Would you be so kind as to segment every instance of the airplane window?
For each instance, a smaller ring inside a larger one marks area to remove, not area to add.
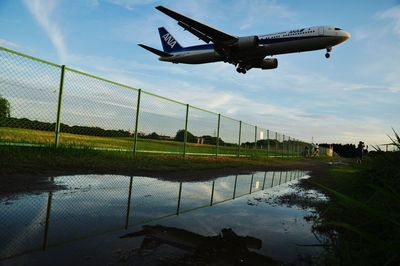
[[[343,30],[340,28],[333,28],[336,30]]]

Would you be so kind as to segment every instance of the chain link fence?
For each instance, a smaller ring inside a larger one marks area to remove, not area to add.
[[[132,151],[134,153],[151,153],[193,155],[248,156],[252,155],[281,157],[286,156],[300,156],[309,144],[280,133],[249,124],[232,118],[134,88],[26,55],[0,47],[0,144],[22,145],[82,147],[98,149]]]

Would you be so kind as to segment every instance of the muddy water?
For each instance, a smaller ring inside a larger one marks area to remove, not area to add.
[[[259,172],[247,175],[232,175],[205,182],[169,182],[152,178],[102,175],[82,175],[53,177],[54,182],[65,185],[68,189],[34,195],[23,196],[13,200],[0,203],[0,264],[11,265],[29,264],[52,265],[56,261],[58,265],[82,264],[87,265],[129,264],[134,265],[163,265],[167,262],[178,262],[182,265],[193,263],[207,264],[212,256],[214,265],[244,260],[251,265],[264,265],[273,264],[277,261],[299,263],[298,258],[316,255],[321,252],[321,248],[309,245],[320,244],[311,229],[311,224],[303,218],[315,210],[282,205],[270,199],[295,191],[291,185],[308,176],[305,171],[290,171],[288,172]]]

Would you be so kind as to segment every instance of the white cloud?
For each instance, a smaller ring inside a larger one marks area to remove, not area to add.
[[[99,6],[99,0],[86,0],[86,4],[91,7],[95,7]]]
[[[280,132],[295,138],[306,140],[310,140],[312,135],[319,142],[342,142],[357,143],[360,139],[370,144],[376,144],[383,143],[387,138],[385,133],[390,131],[391,118],[381,117],[377,113],[371,112],[370,108],[378,110],[380,106],[384,105],[388,107],[391,113],[395,112],[395,106],[390,93],[398,92],[398,86],[385,87],[381,84],[372,84],[341,79],[334,76],[319,75],[295,68],[290,64],[284,69],[279,70],[279,73],[259,70],[252,70],[246,75],[238,75],[234,70],[233,66],[220,63],[194,66],[188,65],[177,65],[158,62],[154,64],[151,55],[145,60],[139,60],[133,57],[121,59],[112,57],[105,57],[70,55],[74,66],[90,73],[137,88],[141,88],[147,91],[198,107],[235,118],[260,127]],[[282,90],[286,95],[294,93],[306,97],[293,104],[287,104],[281,101],[269,99],[268,95],[281,94]],[[254,98],[254,93],[258,93],[260,97]],[[283,60],[292,60],[289,56]],[[374,106],[369,106],[373,102]]]
[[[232,65],[219,63],[195,66],[170,64],[158,62],[156,57],[144,51],[134,57],[119,59],[112,57],[101,57],[73,54],[68,54],[71,66],[125,84],[219,113],[263,127],[279,131],[297,138],[323,137],[320,141],[357,142],[362,134],[367,133],[372,144],[376,138],[387,137],[382,133],[385,129],[384,117],[380,121],[369,117],[363,118],[360,109],[365,110],[371,102],[384,101],[380,91],[399,93],[397,69],[391,62],[398,58],[398,54],[392,52],[387,58],[382,51],[390,49],[380,47],[373,38],[368,42],[359,42],[359,45],[371,45],[371,50],[366,57],[367,63],[346,62],[353,65],[355,75],[361,76],[360,72],[365,72],[365,77],[374,73],[382,73],[381,78],[371,82],[360,78],[349,79],[336,73],[332,64],[325,67],[332,72],[316,72],[306,66],[302,67],[303,62],[311,58],[300,58],[295,55],[281,57],[282,66],[277,71],[263,71],[255,69],[244,75],[237,75]],[[296,13],[288,6],[276,1],[255,1],[250,4],[246,1],[234,2],[229,5],[216,5],[214,1],[194,2],[184,2],[165,4],[173,9],[213,26],[224,25],[221,29],[236,34],[231,28],[246,30],[255,28],[277,18],[286,22],[296,20]],[[114,30],[115,36],[110,36],[114,41],[143,42],[152,46],[160,47],[156,24],[166,25],[183,45],[188,45],[194,37],[179,28],[174,20],[154,10],[154,12],[133,18],[120,18]],[[57,37],[57,32],[50,22],[57,5],[53,3],[40,10],[44,18],[36,18],[49,35],[55,35],[55,40],[63,40],[62,35]],[[106,1],[130,10],[135,9],[139,5],[153,3],[153,1],[95,0],[90,2],[95,6]],[[394,20],[397,26],[397,12],[390,10],[381,13],[379,19]],[[367,39],[365,28],[360,28],[357,39],[362,40]],[[355,117],[347,117],[337,110],[343,108]],[[42,1],[34,0],[29,5],[35,10],[34,5],[44,5]],[[254,14],[265,14],[262,20]],[[284,97],[278,101],[269,96]],[[295,104],[287,104],[286,97]],[[342,128],[346,128],[346,132],[337,132]],[[291,94],[299,95],[298,101]],[[310,66],[316,62],[307,61]],[[355,94],[363,97],[352,98]],[[375,55],[372,61],[370,55]],[[360,116],[363,121],[360,126]],[[377,82],[376,86],[370,84]]]
[[[233,7],[234,12],[244,18],[240,20],[240,29],[243,30],[253,27],[256,24],[265,23],[265,20],[271,21],[278,18],[286,21],[289,20],[293,20],[296,16],[295,12],[285,5],[276,1],[263,1],[258,0],[254,1],[236,1]],[[263,19],[260,20],[260,13]]]
[[[397,86],[388,88],[390,89],[388,90],[395,93],[400,93],[400,85]]]
[[[393,27],[393,31],[399,36],[400,36],[400,5],[398,5],[381,12],[377,13],[377,18],[385,20],[391,20],[392,22],[390,26]]]
[[[15,43],[11,41],[3,39],[0,39],[0,46],[5,47],[13,48],[17,48],[20,46]]]
[[[67,49],[64,40],[65,39],[60,28],[55,20],[55,12],[58,5],[58,1],[32,0],[25,0],[25,4],[32,15],[45,32],[49,38],[56,50],[61,63],[65,63],[67,59]]]
[[[133,10],[136,6],[140,5],[144,5],[149,4],[155,2],[155,0],[107,0],[108,2],[122,7],[129,10]]]
[[[361,28],[356,28],[352,33],[352,39],[354,39],[356,41],[362,41],[368,38],[372,35],[371,32],[370,28],[369,28],[359,27]]]

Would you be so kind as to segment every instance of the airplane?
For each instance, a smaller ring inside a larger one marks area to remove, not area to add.
[[[274,69],[278,67],[278,60],[272,56],[283,54],[303,52],[324,49],[326,49],[325,57],[329,58],[333,47],[347,40],[351,37],[349,33],[335,26],[316,26],[262,35],[256,35],[240,37],[234,36],[226,33],[185,16],[163,6],[157,6],[156,9],[176,20],[177,24],[197,37],[207,44],[184,47],[163,27],[158,28],[163,48],[163,51],[148,46],[143,44],[137,44],[141,47],[159,56],[160,61],[189,64],[199,64],[217,62],[221,61],[235,65],[238,73],[245,73],[252,68],[267,69]]]

